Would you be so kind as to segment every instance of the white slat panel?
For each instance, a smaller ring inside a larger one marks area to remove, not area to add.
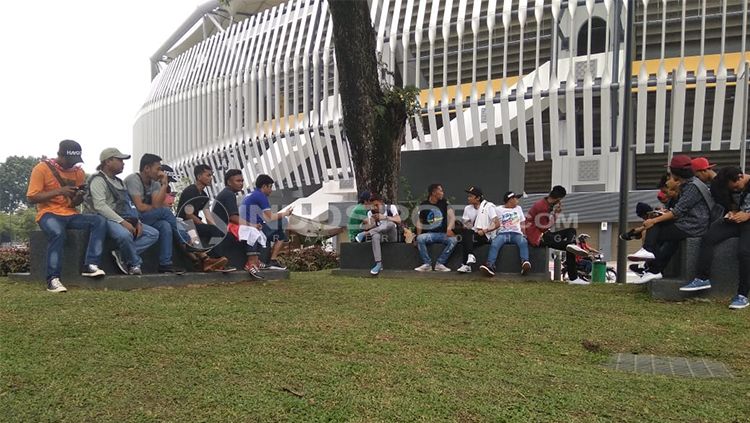
[[[299,99],[300,57],[302,54],[302,45],[303,37],[301,36],[305,31],[308,19],[309,3],[305,0],[299,0],[296,6],[302,10],[299,22],[299,28],[297,31],[297,42],[293,59],[293,111],[289,116],[293,116],[294,138],[294,145],[296,150],[298,161],[302,170],[305,185],[311,185],[311,179],[306,161],[305,137],[302,133],[302,122],[296,117],[300,112]]]
[[[282,28],[277,51],[274,61],[274,106],[275,124],[273,129],[275,136],[274,148],[276,155],[280,160],[280,164],[282,179],[278,182],[278,186],[291,188],[295,185],[292,178],[295,169],[292,165],[292,160],[285,147],[287,141],[286,130],[288,130],[286,123],[288,120],[288,111],[285,103],[286,85],[282,86],[282,74],[284,71],[284,62],[286,62],[286,57],[283,53],[284,42],[288,49],[293,43],[295,33],[290,30],[290,21],[295,15],[293,9],[293,2],[289,2],[284,9],[283,14],[283,19],[280,24]],[[286,122],[282,128],[282,121]],[[284,73],[284,77],[288,80]]]
[[[455,101],[455,107],[457,127],[457,136],[454,142],[454,147],[467,147],[467,136],[463,105],[465,99],[462,88],[463,46],[465,30],[465,20],[467,4],[467,0],[459,0],[459,6],[456,23],[456,33],[458,38],[457,61],[456,69],[457,73],[457,83]]]
[[[399,33],[399,21],[401,17],[400,15],[402,6],[402,0],[395,0],[393,15],[389,29],[389,69],[396,74],[397,70],[397,62],[396,58]],[[402,76],[402,80],[404,84],[406,83],[405,79],[407,75],[403,74]],[[391,75],[391,84],[395,86],[395,81]]]
[[[313,138],[318,150],[318,156],[322,172],[320,177],[324,180],[333,180],[332,169],[335,165],[332,148],[329,138],[321,138],[320,134],[321,116],[321,95],[320,52],[323,42],[323,32],[327,28],[328,8],[328,2],[321,2],[320,18],[316,28],[318,28],[312,50],[312,60],[313,76],[311,121],[310,124],[313,134]],[[330,164],[329,168],[325,165],[326,161],[326,156]]]
[[[716,80],[713,114],[711,141],[710,147],[712,151],[719,150],[721,147],[724,110],[726,95],[727,78],[728,74],[725,62],[726,21],[727,2],[724,0],[722,2],[722,26],[721,45],[720,62],[716,74],[717,82]]]
[[[443,81],[442,88],[442,93],[440,102],[443,127],[442,129],[444,140],[441,144],[441,148],[448,147],[455,147],[452,136],[453,126],[450,117],[449,109],[450,101],[448,94],[448,43],[450,35],[450,28],[451,16],[453,4],[453,0],[446,0],[443,17],[442,24],[443,52],[443,64],[442,77]]]
[[[520,27],[519,67],[518,72],[519,78],[516,87],[516,120],[517,128],[519,153],[521,154],[525,161],[528,161],[528,143],[526,131],[526,123],[527,119],[526,112],[526,103],[524,97],[526,89],[523,79],[525,74],[523,69],[524,47],[524,37],[526,22],[528,5],[527,0],[519,0],[518,19]]]
[[[593,156],[593,116],[594,112],[593,107],[593,77],[591,67],[591,48],[592,26],[594,0],[586,0],[587,22],[588,27],[587,46],[587,61],[584,73],[583,88],[583,97],[584,147],[584,156],[589,157]]]
[[[577,156],[577,150],[576,126],[575,117],[575,90],[577,83],[577,79],[575,73],[575,62],[573,57],[570,57],[568,61],[569,66],[566,81],[565,97],[566,111],[565,117],[566,125],[566,137],[564,141],[563,149],[568,151],[568,155]],[[569,40],[569,45],[573,46],[577,45],[577,32],[574,25],[577,6],[577,1],[568,2],[568,8],[570,19],[569,33],[571,34]]]
[[[264,17],[264,22],[265,26],[261,33],[263,37],[260,43],[260,48],[257,75],[257,132],[256,139],[254,144],[258,163],[264,174],[274,177],[273,172],[272,165],[267,154],[265,145],[267,141],[268,133],[268,123],[269,117],[267,113],[267,103],[269,95],[267,92],[266,77],[266,63],[273,34],[273,20],[276,14],[276,7],[273,7]]]
[[[673,152],[682,152],[684,140],[684,122],[687,72],[685,66],[685,25],[686,5],[688,0],[682,0],[681,38],[680,57],[680,62],[676,71],[676,77],[674,77],[673,98],[672,103],[674,107],[672,111],[672,121],[670,143],[670,150]]]
[[[601,99],[600,104],[600,119],[601,139],[602,153],[604,153],[605,149],[613,146],[611,134],[611,121],[612,117],[611,110],[611,85],[612,79],[611,75],[610,52],[610,32],[612,28],[611,22],[612,20],[612,0],[604,0],[606,15],[605,58],[602,60],[603,64],[600,92]]]
[[[415,26],[415,55],[416,59],[415,74],[415,87],[422,89],[421,76],[421,47],[423,38],[424,24],[424,19],[427,0],[418,0],[419,4],[416,23]],[[417,130],[417,134],[420,142],[419,149],[425,148],[426,139],[423,128],[422,120],[423,116],[415,116],[415,125]]]
[[[550,69],[549,96],[550,130],[550,150],[552,158],[559,157],[561,150],[560,136],[559,129],[559,100],[558,91],[560,87],[559,80],[557,74],[557,63],[551,63]],[[551,0],[551,9],[553,17],[553,27],[557,27],[559,21],[561,5],[561,0]],[[554,30],[552,36],[553,41],[550,54],[550,57],[555,57],[555,52],[558,45],[558,35]]]
[[[309,102],[310,94],[310,54],[312,42],[314,38],[316,26],[315,24],[321,0],[314,0],[312,5],[311,16],[311,22],[308,28],[307,38],[305,44],[302,66],[303,72],[303,113],[304,115],[303,120],[304,130],[303,134],[306,140],[307,152],[310,162],[312,170],[312,176],[315,184],[320,184],[320,176],[322,173],[316,155],[322,150],[319,144],[314,144],[313,138],[310,132],[310,106]]]
[[[300,19],[301,2],[292,0],[289,4],[294,9],[290,19],[291,25],[289,32],[289,38],[283,60],[283,70],[284,76],[283,80],[284,114],[284,135],[283,140],[284,152],[288,158],[291,170],[290,178],[293,186],[303,186],[299,168],[298,156],[295,152],[294,146],[296,139],[292,132],[295,128],[291,123],[297,111],[293,106],[296,93],[294,88],[290,90],[290,62],[295,44],[297,33],[296,29]]]
[[[636,121],[636,154],[642,154],[646,152],[646,132],[648,116],[647,97],[648,96],[647,85],[649,76],[646,65],[646,61],[642,59],[638,77],[638,87]],[[648,7],[649,0],[642,0],[644,18],[642,22],[642,28],[641,57],[646,58],[646,47]]]
[[[534,150],[533,152],[535,161],[542,161],[544,157],[543,132],[542,109],[540,70],[540,44],[541,26],[543,15],[544,0],[535,0],[534,12],[536,27],[535,67],[534,78],[532,85],[532,102],[533,120]],[[549,74],[543,75],[548,81]]]
[[[341,101],[339,93],[339,83],[338,70],[336,64],[336,58],[334,53],[333,58],[333,67],[334,77],[333,88],[334,106],[332,116],[333,122],[332,126],[341,163],[343,179],[348,180],[355,177],[352,167],[352,163],[348,147],[348,143],[342,138],[341,129],[343,122],[341,110]]]
[[[473,8],[471,24],[473,40],[472,57],[472,79],[470,99],[470,110],[472,133],[472,142],[468,145],[479,146],[482,144],[481,129],[480,125],[481,121],[479,113],[478,102],[479,98],[477,82],[477,45],[480,27],[481,0],[474,0],[474,8]]]
[[[411,22],[413,14],[413,10],[414,0],[407,0],[404,18],[403,34],[401,39],[402,45],[401,45],[403,54],[402,59],[402,63],[403,69],[402,73],[405,86],[409,85],[408,74],[408,64],[411,57],[409,53],[410,36],[411,28]],[[411,150],[414,143],[413,139],[414,135],[411,132],[411,127],[410,123],[413,118],[409,118],[406,123],[405,144],[403,147],[404,150]]]
[[[333,32],[333,21],[329,17],[325,44],[323,48],[323,96],[324,100],[322,103],[322,126],[328,147],[331,151],[330,157],[334,180],[340,180],[340,173],[344,171],[343,159],[341,164],[337,164],[333,150],[335,142],[332,142],[332,135],[328,125],[331,123],[331,113],[329,109],[329,68],[331,60],[331,44]],[[341,153],[340,146],[335,149]],[[343,156],[339,155],[340,160]]]
[[[703,124],[705,109],[706,87],[707,70],[705,63],[705,41],[706,19],[706,0],[702,0],[701,39],[700,57],[696,75],[696,81],[692,135],[692,140],[691,147],[692,151],[701,151],[701,146],[703,133]]]
[[[428,115],[428,120],[430,132],[431,148],[444,148],[444,142],[439,136],[436,125],[435,106],[434,83],[434,75],[435,71],[434,66],[434,50],[436,34],[437,19],[440,2],[433,0],[428,29],[429,51],[429,72],[428,76],[429,80],[427,109]]]
[[[501,86],[500,101],[502,133],[503,144],[507,145],[511,145],[511,136],[510,119],[509,102],[510,88],[507,81],[508,75],[507,69],[508,67],[508,59],[509,31],[512,20],[512,0],[505,0],[502,13],[503,35],[503,72]],[[491,35],[489,40],[492,40]],[[491,63],[489,67],[491,68]]]
[[[665,52],[666,20],[667,0],[662,0],[662,28],[661,39],[660,62],[657,74],[656,104],[655,119],[654,152],[659,153],[664,152],[664,129],[666,126],[665,118],[666,114],[666,86],[668,75],[664,64]]]
[[[744,73],[746,60],[746,44],[748,25],[748,2],[744,2],[742,13],[742,30],[741,39],[740,58],[735,69],[735,73],[738,77]],[[746,98],[745,92],[748,88],[746,82],[743,86],[738,83],[735,89],[735,99],[733,113],[733,122],[742,122]],[[741,125],[732,125],[731,138],[731,149],[736,150],[740,149],[743,137]],[[745,77],[744,81],[748,81]]]
[[[277,7],[273,17],[271,43],[265,63],[266,103],[266,137],[268,145],[264,154],[267,158],[272,177],[279,185],[283,187],[284,172],[282,165],[283,160],[277,147],[277,135],[274,121],[278,121],[280,116],[276,113],[278,104],[278,98],[275,93],[275,71],[276,57],[279,53],[280,48],[277,48],[277,44],[280,44],[281,24],[281,19],[284,12],[284,4],[282,3]]]

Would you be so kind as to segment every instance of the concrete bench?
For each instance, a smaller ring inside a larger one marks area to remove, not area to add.
[[[419,254],[415,245],[403,243],[382,243],[383,267],[388,271],[408,271],[416,274],[413,269],[422,264]],[[342,243],[340,250],[340,273],[357,273],[351,271],[360,271],[369,270],[374,264],[373,260],[371,242],[363,243]],[[496,268],[499,276],[507,277],[520,276],[520,263],[517,246],[509,244],[502,247],[496,263]],[[536,248],[530,247],[529,251],[532,268],[528,276],[537,279],[549,280],[549,253],[547,248]],[[463,247],[457,244],[446,266],[454,270],[461,265]],[[489,249],[488,244],[474,249],[474,253],[477,258],[476,268],[486,262]],[[428,248],[434,264],[444,247],[440,244],[430,244]],[[430,271],[429,275],[437,274]]]
[[[106,239],[100,265],[107,275],[104,279],[93,279],[82,277],[80,273],[85,257],[86,247],[88,243],[88,231],[80,230],[68,230],[63,250],[61,277],[64,285],[113,289],[131,289],[158,286],[171,286],[220,281],[233,282],[251,280],[243,269],[246,257],[243,249],[223,248],[225,252],[232,252],[228,256],[230,266],[237,267],[238,271],[225,274],[220,272],[201,273],[187,273],[183,275],[158,274],[158,243],[153,245],[141,255],[143,262],[142,269],[145,275],[137,277],[122,274],[116,266],[111,253],[116,247],[111,239]],[[47,240],[46,235],[41,231],[33,231],[30,238],[30,273],[26,275],[16,275],[11,279],[35,282],[44,282],[46,275],[46,262]],[[175,250],[173,256],[174,265],[185,269],[189,272],[196,272],[190,260],[180,251]],[[288,279],[289,271],[264,270],[262,274],[267,280]]]
[[[697,260],[700,248],[701,238],[688,238],[680,243],[679,249],[663,272],[664,278],[660,280],[649,283],[648,289],[653,298],[673,301],[677,301],[695,297],[703,297],[730,298],[735,296],[739,280],[737,251],[738,247],[738,238],[731,238],[721,243],[714,248],[714,257],[711,268],[710,277],[712,284],[712,289],[692,292],[683,292],[678,289],[694,278]]]

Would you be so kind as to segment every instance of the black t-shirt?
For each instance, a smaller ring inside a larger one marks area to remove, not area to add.
[[[420,204],[419,218],[423,233],[433,232],[438,233],[444,233],[447,231],[448,217],[448,202],[444,199],[433,204],[426,200]]]
[[[229,219],[232,215],[239,215],[236,193],[226,187],[216,196],[214,206],[213,204],[212,212],[228,225]]]
[[[180,196],[177,208],[179,217],[186,220],[185,206],[189,204],[194,207],[193,215],[198,216],[198,213],[205,208],[209,200],[209,198],[205,192],[198,190],[197,186],[193,184],[186,188],[180,195]]]

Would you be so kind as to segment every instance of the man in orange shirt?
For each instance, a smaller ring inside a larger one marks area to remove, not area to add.
[[[36,204],[37,210],[36,221],[48,238],[47,259],[47,290],[51,292],[67,292],[60,280],[62,263],[62,252],[67,229],[78,229],[89,230],[89,240],[82,275],[89,277],[100,277],[106,274],[98,267],[103,249],[103,244],[106,234],[106,220],[99,215],[81,215],[75,208],[82,203],[85,190],[84,182],[85,176],[84,172],[77,164],[82,163],[81,146],[76,141],[65,140],[60,143],[57,158],[42,161],[33,168],[27,192],[28,203]]]

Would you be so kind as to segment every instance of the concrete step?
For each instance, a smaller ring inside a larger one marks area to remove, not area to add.
[[[680,279],[665,278],[660,280],[649,282],[646,287],[652,298],[669,301],[681,301],[689,299],[698,298],[727,299],[733,297],[736,293],[737,285],[721,284],[712,283],[712,289],[689,292],[680,291],[679,288],[689,282],[688,280]]]

